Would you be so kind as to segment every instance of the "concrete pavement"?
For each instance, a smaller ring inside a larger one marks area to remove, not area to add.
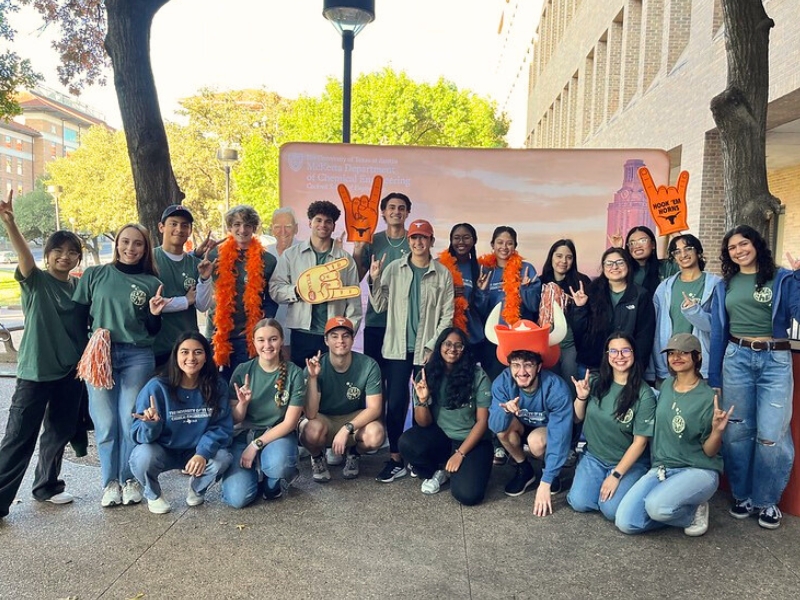
[[[635,537],[624,536],[599,515],[576,514],[566,505],[564,493],[555,497],[553,516],[535,518],[531,513],[533,493],[508,499],[501,490],[512,469],[495,468],[486,503],[476,507],[462,507],[452,499],[447,488],[435,497],[419,493],[419,480],[408,478],[384,485],[373,480],[385,459],[385,453],[362,458],[362,476],[355,481],[343,481],[339,467],[331,467],[333,480],[324,486],[311,481],[308,459],[302,462],[300,480],[287,497],[271,503],[262,501],[241,511],[228,508],[220,502],[218,486],[209,491],[207,504],[191,509],[183,501],[189,480],[175,471],[161,477],[174,512],[156,517],[145,506],[100,508],[100,470],[93,454],[77,460],[68,448],[62,475],[77,501],[61,507],[34,501],[30,495],[31,468],[9,516],[0,521],[0,599],[55,599],[306,598],[487,598],[796,598],[800,584],[800,520],[786,515],[778,531],[763,531],[753,519],[738,522],[727,515],[727,494],[719,493],[712,502],[710,531],[702,538],[688,538],[677,528]],[[0,433],[4,430],[14,379],[0,378]]]

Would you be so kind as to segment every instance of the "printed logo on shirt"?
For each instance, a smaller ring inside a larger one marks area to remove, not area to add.
[[[290,396],[289,392],[286,388],[281,392],[276,392],[275,397],[275,401],[278,406],[284,406],[288,404]]]
[[[672,420],[671,425],[673,430],[676,434],[680,435],[684,432],[686,425],[685,419],[680,415],[675,415]]]
[[[212,409],[205,407],[200,408],[182,409],[169,411],[170,420],[174,422],[182,422],[186,425],[210,418],[212,413]]]
[[[617,418],[618,421],[623,424],[627,424],[631,423],[634,417],[634,413],[632,409],[630,407],[625,414],[621,417]]]
[[[346,394],[347,399],[351,401],[356,401],[360,399],[361,395],[361,390],[349,382],[347,382],[348,388]]]
[[[757,288],[753,293],[753,297],[756,301],[760,303],[767,304],[771,302],[773,297],[773,293],[771,288],[767,287],[763,287],[759,290]]]
[[[537,411],[530,411],[526,409],[520,409],[519,413],[515,416],[524,424],[533,427],[539,427],[546,426],[548,421],[547,415],[545,412]]]
[[[183,286],[185,291],[189,291],[193,287],[195,287],[197,283],[196,279],[185,273],[182,273],[183,278]]]
[[[628,310],[634,310],[636,309],[636,305],[634,304],[629,304],[624,307]]]
[[[145,291],[140,288],[135,284],[131,285],[132,290],[130,294],[130,300],[135,306],[140,307],[144,306],[147,301],[147,295]]]

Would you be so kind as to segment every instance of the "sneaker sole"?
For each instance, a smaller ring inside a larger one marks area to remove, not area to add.
[[[104,508],[109,508],[122,505],[122,501],[116,502],[117,501],[111,502],[102,502],[101,500],[101,506]]]
[[[516,497],[520,496],[525,493],[528,489],[536,483],[537,479],[535,476],[527,482],[526,482],[521,491],[513,493],[504,490],[505,494],[510,497]]]
[[[60,500],[55,500],[52,498],[48,498],[48,499],[44,501],[55,505],[63,505],[72,503],[75,499],[71,497],[68,499],[64,500],[58,499]]]
[[[343,473],[342,475],[344,479],[351,480],[357,478],[358,478],[359,474],[358,472],[354,473],[349,473],[347,474]]]
[[[757,513],[738,513],[734,512],[730,510],[729,509],[728,514],[732,517],[739,520],[745,520],[757,515]]]
[[[780,522],[774,523],[765,522],[763,521],[759,518],[758,523],[759,526],[765,529],[772,530],[774,530],[780,527]]]
[[[326,483],[330,482],[330,477],[325,478],[323,477],[317,478],[316,476],[312,476],[312,480],[317,483]]]
[[[205,500],[205,498],[197,499],[192,499],[190,500],[187,496],[186,500],[186,504],[191,507],[195,507],[204,504]]]
[[[166,509],[155,509],[149,506],[148,504],[148,510],[153,514],[167,514],[171,511],[171,507]]]
[[[137,500],[128,499],[127,501],[125,500],[122,501],[122,505],[128,506],[138,504],[139,504],[143,501],[141,499]]]
[[[396,474],[386,479],[382,479],[379,477],[376,478],[377,481],[384,483],[390,483],[398,479],[405,478],[408,474],[407,469],[404,468]]]

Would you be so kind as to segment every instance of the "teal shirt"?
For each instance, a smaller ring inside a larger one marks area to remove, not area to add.
[[[158,267],[159,277],[163,283],[163,297],[168,298],[183,297],[191,288],[196,286],[199,276],[197,266],[201,260],[186,252],[180,261],[173,261],[160,246],[154,250],[154,257]],[[197,312],[194,303],[186,309],[178,312],[162,312],[162,325],[154,343],[154,352],[156,356],[166,354],[170,352],[174,343],[181,334],[188,331],[198,332]]]
[[[692,333],[693,327],[683,314],[681,307],[684,301],[684,293],[691,298],[701,302],[705,285],[706,276],[704,272],[696,281],[686,282],[681,281],[680,277],[676,278],[674,282],[671,297],[671,301],[669,309],[672,326],[672,335],[680,333]]]
[[[656,411],[656,422],[654,435],[651,445],[651,458],[653,467],[662,466],[670,468],[688,467],[723,471],[723,461],[719,453],[713,457],[707,456],[702,447],[710,435],[712,426],[714,391],[708,385],[705,380],[701,380],[695,388],[685,393],[676,393],[673,388],[673,377],[668,377],[662,384]]]
[[[88,307],[73,301],[73,295],[79,281],[74,276],[63,282],[34,266],[27,277],[23,277],[18,267],[13,275],[21,287],[21,300],[25,324],[18,357],[17,377],[24,380],[41,382],[58,380],[68,375],[76,366],[87,343],[88,321]]]
[[[237,366],[232,375],[229,387],[229,396],[232,400],[237,398],[235,385],[242,387],[246,376],[249,376],[249,385],[252,392],[252,400],[248,406],[244,427],[255,431],[256,436],[260,436],[265,430],[283,422],[288,406],[300,407],[304,405],[306,389],[305,378],[302,370],[291,362],[286,363],[286,380],[283,391],[279,394],[277,384],[280,374],[280,368],[271,373],[266,371],[260,366],[258,357]]]
[[[491,382],[486,374],[480,367],[476,367],[472,385],[472,392],[469,403],[461,407],[449,409],[444,406],[447,392],[448,377],[443,378],[436,396],[431,395],[428,404],[434,421],[451,440],[462,441],[467,438],[477,421],[477,408],[489,409],[492,402]],[[414,389],[414,406],[420,406],[418,398]],[[483,438],[490,438],[491,435],[488,426]]]
[[[327,303],[320,303],[311,306],[312,315],[309,333],[319,335],[323,335],[328,313]],[[330,254],[330,251],[324,252],[318,252],[312,249],[315,255],[317,266],[325,264]]]
[[[362,255],[362,267],[368,273],[373,257],[384,262],[384,268],[393,261],[406,258],[410,253],[407,236],[400,239],[388,238],[386,231],[374,234],[372,243],[365,245]],[[365,326],[386,328],[387,313],[376,313],[370,302],[367,302],[367,311],[365,319]]]
[[[408,262],[413,274],[409,292],[408,318],[406,324],[406,349],[408,353],[413,353],[415,347],[420,318],[420,308],[421,286],[422,280],[424,276],[428,271],[428,267],[417,267]]]
[[[731,335],[738,337],[766,337],[771,338],[773,334],[772,315],[772,305],[774,280],[770,280],[757,292],[756,287],[756,274],[745,274],[740,272],[733,276],[729,282],[725,297],[725,307],[729,317],[729,328]]]
[[[108,329],[113,343],[127,343],[142,347],[152,347],[155,338],[147,331],[145,324],[149,311],[149,300],[156,294],[161,282],[156,276],[145,274],[124,274],[112,264],[88,267],[80,279],[73,297],[74,301],[89,306],[92,333],[99,328]]]
[[[366,408],[366,397],[382,393],[381,373],[377,363],[371,358],[358,352],[352,352],[352,361],[350,367],[343,373],[337,372],[330,363],[329,354],[324,354],[321,358],[320,365],[321,369],[317,384],[320,394],[319,413],[333,416],[342,415]]]
[[[637,401],[633,405],[621,418],[616,415],[618,398],[623,389],[620,384],[613,382],[608,392],[600,399],[592,392],[587,402],[583,431],[587,441],[587,449],[598,459],[609,465],[614,465],[619,462],[632,443],[635,435],[651,438],[654,432],[654,423],[656,407],[655,397],[650,387],[645,382],[641,384]]]

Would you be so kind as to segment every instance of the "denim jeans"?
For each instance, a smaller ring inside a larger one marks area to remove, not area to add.
[[[239,439],[234,442],[231,452],[233,456],[231,465],[224,477],[222,483],[222,497],[224,502],[234,508],[242,508],[253,502],[258,495],[259,479],[259,471],[256,467],[256,463],[249,469],[243,468],[240,463],[241,456],[248,444],[243,440]],[[296,472],[298,457],[298,441],[295,432],[272,441],[263,448],[256,459],[260,465],[260,471],[265,475],[267,487],[274,488],[283,479],[290,480]]]
[[[660,481],[658,477],[658,467],[653,467],[628,491],[618,506],[615,524],[625,534],[635,534],[669,525],[677,527],[686,528],[692,523],[697,507],[711,498],[717,490],[720,474],[712,470],[693,468],[666,468],[666,480]]]
[[[160,497],[162,492],[158,478],[161,473],[175,469],[183,469],[188,461],[196,454],[195,449],[178,450],[166,448],[156,443],[135,445],[130,458],[130,466],[135,477],[142,485],[144,489],[143,495],[149,500],[154,500]],[[220,448],[212,459],[208,460],[203,475],[191,478],[190,485],[195,492],[201,495],[205,494],[206,490],[225,473],[231,462],[231,453],[225,448]]]
[[[103,487],[115,480],[121,483],[133,478],[129,462],[134,445],[131,433],[132,415],[138,393],[153,374],[154,366],[154,355],[151,347],[137,347],[131,344],[115,343],[111,347],[113,387],[109,390],[88,385],[90,415],[95,427],[95,436],[101,467],[102,483]]]
[[[600,491],[604,481],[616,467],[616,463],[608,465],[586,450],[580,459],[577,466],[572,486],[567,496],[567,501],[576,512],[585,512],[600,511],[610,522],[615,520],[619,504],[628,492],[634,485],[648,470],[649,461],[643,458],[633,464],[621,478],[614,494],[611,498],[605,501],[600,501]]]
[[[730,342],[726,349],[723,365],[723,386],[722,409],[727,410],[734,405],[733,413],[723,435],[722,450],[726,472],[733,495],[737,500],[751,500],[755,507],[765,507],[778,503],[789,479],[794,457],[794,449],[790,429],[792,411],[793,381],[791,351],[756,351]]]

